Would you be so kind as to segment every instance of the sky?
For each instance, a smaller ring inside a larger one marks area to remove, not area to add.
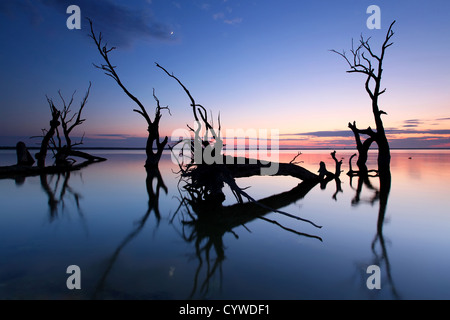
[[[155,61],[178,77],[189,90],[196,101],[208,110],[217,125],[219,115],[223,134],[256,132],[261,142],[265,132],[278,132],[280,147],[297,148],[355,148],[355,142],[347,123],[355,121],[360,128],[375,127],[369,97],[364,88],[364,75],[346,73],[348,66],[342,58],[329,50],[349,51],[353,41],[369,37],[372,48],[378,53],[391,21],[395,20],[393,42],[386,52],[382,85],[387,91],[380,98],[380,108],[388,114],[382,118],[392,148],[450,148],[450,18],[450,2],[446,0],[416,1],[314,0],[147,0],[125,1],[101,0],[1,0],[0,5],[0,146],[14,146],[20,139],[30,146],[37,146],[41,140],[29,137],[41,135],[41,130],[49,126],[50,114],[47,97],[61,107],[58,91],[68,102],[74,92],[74,112],[79,105],[90,83],[92,87],[82,116],[87,120],[72,133],[75,138],[84,135],[84,147],[145,147],[147,125],[143,117],[131,110],[137,107],[111,78],[92,65],[104,63],[89,35],[87,17],[92,20],[96,33],[101,32],[109,47],[117,47],[108,55],[123,83],[144,105],[151,116],[155,113],[154,89],[161,105],[170,107],[170,113],[164,110],[160,125],[160,134],[176,138],[174,133],[193,125],[193,118],[188,97],[176,82],[155,66]],[[66,24],[72,13],[65,12],[70,5],[77,5],[81,12],[81,29],[69,29]],[[366,10],[371,4],[380,7],[381,29],[368,29],[367,20],[372,16]]]

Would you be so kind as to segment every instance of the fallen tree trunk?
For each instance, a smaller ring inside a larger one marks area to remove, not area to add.
[[[225,166],[234,178],[238,178],[256,176],[261,176],[261,169],[267,169],[273,167],[278,169],[274,172],[273,176],[290,176],[305,181],[320,181],[319,176],[302,167],[292,163],[287,163],[269,162],[246,158],[233,157],[229,156],[225,156]]]

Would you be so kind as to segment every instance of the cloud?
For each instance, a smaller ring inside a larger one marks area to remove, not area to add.
[[[292,135],[299,136],[305,136],[324,137],[349,137],[353,136],[353,135],[352,131],[348,130],[344,130],[346,131],[323,131],[305,132],[301,133],[285,134],[281,134],[279,135],[288,136],[294,136]]]
[[[442,148],[449,147],[450,139],[448,138],[421,137],[411,137],[407,138],[391,139],[390,144],[391,148]]]
[[[225,16],[223,12],[218,12],[220,13],[213,14],[213,19],[216,20],[223,20]]]
[[[212,15],[212,16],[214,20],[220,20],[226,24],[233,25],[241,23],[243,20],[244,19],[240,18],[227,19],[225,13],[221,12],[219,12]]]
[[[446,135],[450,134],[450,129],[444,129],[424,130],[412,130],[402,129],[404,130],[396,129],[392,129],[385,131],[389,134],[422,134],[441,135]]]
[[[200,6],[201,9],[207,11],[210,9],[211,5],[207,3],[202,3]]]
[[[53,8],[57,12],[68,17],[66,11],[68,6],[75,4],[80,7],[82,18],[82,28],[89,29],[88,23],[85,18],[89,18],[93,20],[96,32],[102,32],[111,45],[118,46],[128,46],[134,41],[138,39],[149,39],[168,40],[173,38],[170,33],[171,29],[169,26],[159,21],[149,11],[133,9],[115,3],[110,0],[79,0],[75,1],[71,0],[37,0],[32,2],[27,0],[18,0],[10,1],[0,1],[0,12],[10,16],[15,16],[19,14],[25,15],[29,18],[31,23],[35,24],[42,19],[39,10],[44,10],[47,8]]]
[[[408,120],[404,120],[404,124],[405,123],[402,127],[407,128],[417,127],[425,122],[421,121],[423,120],[415,119],[410,119]]]
[[[419,124],[423,123],[423,121],[418,119],[411,119],[407,120],[404,120],[405,123],[412,124]]]
[[[238,24],[242,22],[244,20],[241,18],[236,18],[232,19],[226,19],[222,20],[224,21],[224,23],[232,25]]]
[[[224,6],[222,4],[221,8],[216,11],[216,13],[212,14],[212,18],[215,20],[221,21],[226,24],[231,25],[240,24],[243,20],[243,18],[239,17],[231,17],[229,16],[233,13],[233,9],[232,7],[228,5]],[[209,10],[209,6],[208,8],[205,10]],[[226,2],[225,0],[224,3]]]
[[[92,134],[90,138],[98,138],[121,139],[128,139],[130,136],[126,134],[94,134],[93,136]]]
[[[282,134],[279,136],[301,136],[326,137],[352,137],[353,133],[349,130],[342,130],[340,131],[320,131],[308,132],[288,134]],[[387,134],[419,134],[442,135],[446,135],[450,134],[450,129],[444,129],[426,130],[404,129],[385,129]]]

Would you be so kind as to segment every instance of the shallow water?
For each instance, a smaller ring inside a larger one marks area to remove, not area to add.
[[[0,224],[0,299],[334,299],[450,299],[450,196],[450,150],[393,150],[391,166],[392,181],[385,214],[378,229],[380,205],[378,178],[370,178],[373,189],[364,184],[358,195],[358,179],[347,177],[348,161],[353,151],[339,150],[336,155],[343,160],[340,190],[333,180],[325,186],[318,185],[279,210],[313,221],[322,228],[273,212],[227,229],[204,221],[192,222],[189,206],[180,205],[181,197],[178,187],[177,165],[172,162],[168,152],[162,159],[160,169],[167,193],[162,188],[157,201],[147,193],[144,151],[115,151],[99,150],[90,152],[108,158],[106,162],[95,164],[66,176],[29,177],[24,181],[0,180],[1,203]],[[261,199],[291,190],[302,182],[290,177],[255,177],[236,180],[254,199]],[[301,165],[314,172],[318,171],[319,161],[325,161],[330,172],[335,170],[329,151],[304,151],[299,158]],[[66,285],[69,265],[78,265],[81,271],[81,290],[69,290]],[[380,267],[381,289],[370,290],[367,286],[369,264]],[[0,165],[14,164],[14,151],[0,151]],[[281,151],[280,161],[290,161],[297,153],[293,151]],[[233,196],[225,187],[225,206],[231,206],[236,202]],[[370,153],[369,167],[374,168],[376,161],[376,153]]]

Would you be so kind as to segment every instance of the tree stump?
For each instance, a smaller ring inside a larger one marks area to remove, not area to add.
[[[17,143],[16,147],[17,161],[17,165],[22,166],[32,166],[35,162],[35,161],[26,147],[25,143],[21,141]]]

